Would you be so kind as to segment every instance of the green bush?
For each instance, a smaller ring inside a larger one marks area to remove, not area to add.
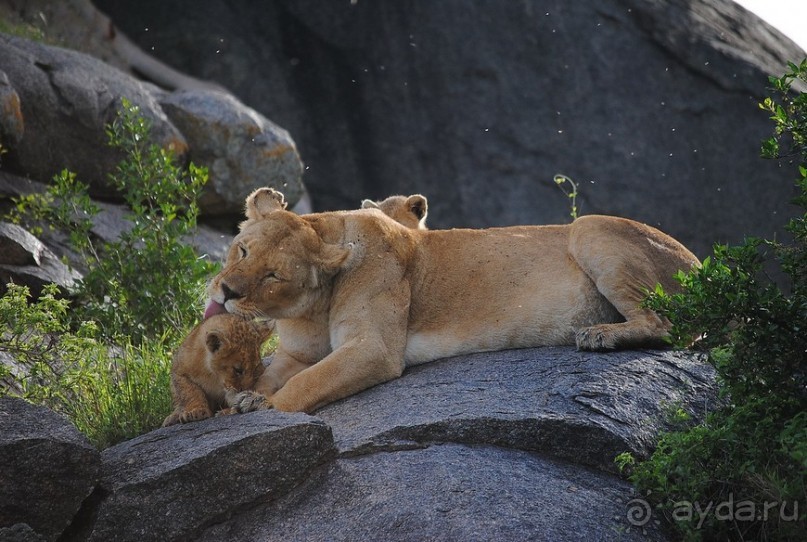
[[[107,130],[110,146],[126,155],[110,178],[131,209],[130,226],[115,242],[100,242],[93,235],[91,218],[99,212],[88,196],[87,186],[76,180],[76,175],[65,170],[56,176],[52,185],[45,194],[34,194],[17,199],[17,209],[12,218],[15,222],[30,220],[49,223],[51,228],[70,233],[70,244],[80,254],[87,271],[73,295],[77,301],[72,314],[78,321],[91,320],[98,322],[103,336],[113,339],[120,337],[130,338],[134,344],[163,335],[174,336],[197,318],[204,280],[214,272],[216,265],[200,257],[181,239],[195,229],[199,210],[197,202],[207,178],[206,170],[190,165],[187,176],[176,164],[171,151],[149,143],[150,124],[131,103],[124,99],[117,118]]]
[[[30,302],[28,288],[9,283],[7,292],[0,300],[0,326],[5,330],[0,337],[0,349],[13,357],[14,365],[0,364],[0,380],[6,381],[0,387],[0,393],[21,397],[35,404],[43,405],[64,414],[100,449],[158,427],[171,409],[170,384],[170,347],[161,338],[135,347],[126,341],[122,348],[104,342],[95,323],[85,322],[76,330],[70,330],[70,302],[63,298],[55,285],[46,286],[38,300]]]
[[[646,304],[673,322],[672,339],[682,347],[698,336],[697,348],[705,349],[716,370],[724,405],[709,414],[704,422],[688,429],[663,435],[651,459],[637,464],[623,454],[617,461],[631,470],[631,479],[682,532],[686,540],[796,540],[807,531],[807,315],[807,94],[792,94],[793,80],[807,81],[807,59],[801,65],[789,64],[789,72],[782,77],[769,79],[779,99],[768,98],[761,104],[775,123],[775,135],[763,143],[762,155],[798,161],[798,195],[794,201],[805,213],[790,220],[786,226],[793,239],[788,243],[752,238],[737,246],[718,245],[700,268],[678,276],[684,292],[671,296],[659,290],[650,296]],[[790,283],[781,286],[766,277],[765,265],[778,264]]]
[[[215,265],[199,257],[182,239],[196,227],[198,197],[207,178],[206,171],[191,165],[186,173],[176,165],[171,152],[149,143],[150,125],[135,106],[124,99],[119,115],[107,131],[111,147],[123,152],[124,158],[111,178],[131,209],[130,229],[113,242],[99,241],[92,233],[92,217],[99,211],[89,198],[87,188],[68,170],[60,173],[46,192],[19,198],[11,218],[14,222],[45,223],[51,228],[68,233],[71,246],[78,253],[87,272],[66,300],[54,285],[45,289],[40,299],[30,305],[28,291],[12,284],[0,304],[0,350],[12,355],[16,366],[0,362],[1,394],[15,394],[65,413],[100,448],[158,427],[170,410],[170,354],[199,318],[205,281],[215,270]]]

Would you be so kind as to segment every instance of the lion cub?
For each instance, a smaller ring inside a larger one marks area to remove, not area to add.
[[[228,406],[227,399],[232,397],[238,392],[251,389],[264,371],[260,350],[262,345],[274,331],[274,321],[254,322],[239,316],[225,313],[208,317],[193,329],[173,355],[171,373],[171,390],[174,410],[163,422],[163,427],[209,418],[218,410]]]
[[[428,210],[427,198],[419,194],[415,194],[410,196],[403,196],[397,195],[391,196],[379,202],[367,199],[363,200],[361,207],[362,209],[373,208],[379,209],[385,214],[402,225],[411,229],[427,230],[426,221]]]

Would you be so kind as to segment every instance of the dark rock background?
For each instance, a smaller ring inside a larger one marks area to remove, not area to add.
[[[245,102],[290,131],[306,165],[305,181],[317,210],[354,208],[363,197],[381,198],[393,193],[421,192],[430,198],[430,226],[444,227],[563,222],[569,220],[567,200],[551,180],[560,172],[580,182],[581,212],[623,215],[655,225],[678,237],[703,258],[715,241],[738,241],[748,234],[770,236],[785,220],[794,167],[758,158],[759,141],[770,135],[772,125],[756,104],[766,94],[767,75],[780,75],[787,60],[799,60],[805,53],[774,29],[729,0],[532,0],[521,2],[486,0],[321,2],[302,0],[262,2],[209,0],[201,10],[193,0],[128,2],[123,0],[97,0],[95,4],[146,50],[176,68],[227,87]]]

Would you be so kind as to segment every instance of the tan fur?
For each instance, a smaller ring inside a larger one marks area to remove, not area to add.
[[[209,418],[219,409],[228,405],[228,396],[231,401],[236,393],[252,388],[264,370],[260,353],[261,346],[274,330],[274,322],[254,323],[234,314],[220,314],[206,319],[192,330],[174,354],[171,371],[171,388],[174,410],[162,424],[166,426]]]
[[[397,195],[391,196],[380,202],[376,202],[372,200],[366,199],[362,201],[362,209],[376,208],[394,220],[407,227],[413,229],[428,229],[426,226],[426,220],[428,212],[428,205],[427,198],[419,194],[415,194],[410,196],[403,196]]]
[[[639,305],[646,292],[660,283],[669,292],[679,288],[672,274],[698,264],[696,257],[678,242],[654,228],[623,218],[585,215],[569,225],[431,231],[405,228],[376,209],[322,213],[300,216],[284,211],[282,196],[269,189],[259,189],[247,199],[247,217],[230,249],[225,266],[209,285],[210,298],[235,314],[276,318],[280,343],[272,362],[252,392],[237,395],[235,405],[240,411],[270,407],[288,411],[309,411],[401,375],[406,366],[462,353],[547,345],[575,345],[583,351],[663,346],[669,323]]]

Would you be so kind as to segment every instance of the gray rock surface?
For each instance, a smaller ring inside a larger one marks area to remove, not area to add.
[[[41,242],[22,227],[8,222],[0,222],[0,263],[10,265],[36,265],[40,264],[45,247]]]
[[[64,167],[76,173],[79,179],[93,187],[97,194],[108,196],[115,194],[108,186],[107,177],[121,158],[120,154],[111,150],[107,145],[105,126],[113,120],[124,96],[140,107],[141,113],[152,122],[151,138],[161,146],[173,149],[181,158],[187,151],[187,145],[181,133],[168,121],[158,103],[153,88],[87,55],[23,39],[0,35],[0,67],[7,75],[11,86],[19,96],[25,133],[18,143],[8,148],[8,153],[3,159],[4,167],[42,182],[47,182]]]
[[[79,180],[90,185],[93,195],[110,199],[120,199],[107,178],[123,156],[109,147],[105,127],[114,120],[124,97],[130,100],[152,124],[151,139],[161,147],[172,149],[180,163],[190,157],[197,165],[208,167],[210,178],[208,194],[199,202],[204,214],[227,216],[233,229],[241,215],[245,196],[255,188],[270,185],[284,191],[292,206],[303,196],[302,165],[294,143],[286,131],[224,92],[206,91],[178,91],[172,94],[140,81],[88,55],[0,34],[0,142],[7,153],[0,158],[0,165],[4,170],[45,183],[64,168],[76,173]],[[168,119],[161,103],[171,114]]]
[[[680,407],[696,417],[715,406],[713,368],[689,354],[666,351],[627,351],[602,354],[579,352],[565,346],[474,354],[439,361],[410,369],[404,377],[366,391],[355,397],[324,407],[315,414],[333,428],[335,440],[342,454],[350,455],[426,446],[432,443],[455,442],[473,445],[486,444],[530,451],[611,472],[615,470],[613,459],[619,453],[629,451],[641,457],[651,449],[671,410]]]
[[[225,85],[243,101],[289,130],[307,167],[305,179],[316,210],[355,208],[362,198],[380,199],[394,193],[422,193],[430,199],[429,223],[434,228],[568,222],[568,201],[553,183],[555,173],[565,173],[580,184],[580,212],[623,215],[663,228],[703,258],[715,242],[740,242],[745,235],[769,237],[788,214],[796,166],[759,159],[759,142],[771,133],[772,124],[756,104],[767,92],[767,76],[782,74],[787,60],[799,60],[805,53],[774,29],[730,0],[568,0],[399,2],[286,0],[256,4],[211,0],[199,11],[192,0],[127,2],[119,0],[97,0],[96,4],[144,48],[178,69]]]
[[[311,469],[330,458],[334,451],[330,428],[320,421],[303,414],[289,414],[263,411],[237,418],[219,417],[199,423],[163,428],[107,449],[102,453],[103,477],[98,490],[100,502],[97,511],[97,519],[88,540],[96,541],[119,540],[193,540],[204,526],[224,520],[238,510],[251,507],[281,495],[305,479]]]
[[[80,277],[79,273],[66,265],[48,248],[38,239],[21,227],[7,222],[0,222],[0,294],[6,291],[6,284],[13,282],[17,284],[28,286],[33,296],[37,297],[46,284],[53,283],[65,290],[71,288]]]
[[[283,192],[290,201],[296,202],[301,198],[303,189],[301,181],[303,166],[294,143],[287,131],[276,125],[255,111],[238,102],[232,95],[213,91],[193,90],[174,92],[165,96],[160,103],[167,115],[189,141],[191,161],[208,166],[210,177],[201,205],[209,214],[226,215],[241,214],[245,198],[258,186],[270,186]]]
[[[689,353],[652,351],[601,354],[577,352],[570,348],[538,348],[459,356],[409,369],[403,377],[318,410],[315,415],[332,427],[340,457],[286,496],[212,526],[199,539],[280,540],[670,540],[650,510],[615,473],[614,457],[625,450],[646,456],[672,408],[682,408],[698,418],[715,406],[714,370]]]
[[[367,541],[408,542],[414,540],[472,542],[535,540],[558,541],[646,541],[669,540],[653,520],[641,527],[629,523],[626,511],[633,496],[630,484],[600,472],[521,451],[485,446],[466,446],[443,444],[415,450],[377,453],[360,457],[340,459],[321,470],[274,506],[246,511],[235,519],[210,528],[198,540],[211,542],[223,540],[262,541],[298,540],[303,541]]]
[[[91,492],[98,480],[101,470],[100,453],[67,420],[46,408],[33,406],[20,399],[0,397],[0,501],[0,537],[23,540],[56,540],[69,525],[84,500]]]
[[[65,540],[261,540],[671,540],[652,511],[615,472],[614,457],[624,451],[646,456],[673,408],[682,408],[698,419],[715,406],[714,370],[691,353],[653,351],[588,353],[558,347],[483,353],[444,359],[407,370],[402,377],[327,406],[313,416],[267,411],[212,419],[160,429],[101,452],[102,478],[74,520]]]

